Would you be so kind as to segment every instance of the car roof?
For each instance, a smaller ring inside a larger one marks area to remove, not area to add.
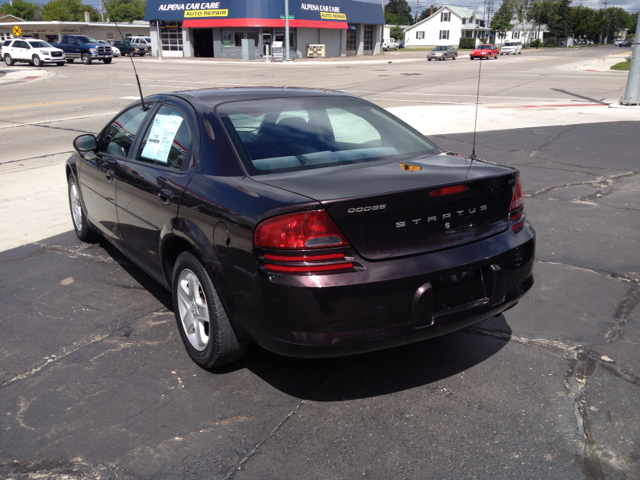
[[[184,99],[198,109],[199,106],[209,108],[214,107],[222,103],[247,100],[258,100],[280,98],[286,98],[318,96],[339,96],[354,97],[348,93],[332,90],[327,90],[293,87],[223,87],[219,88],[210,88],[194,90],[172,92],[164,94],[160,94],[153,97],[166,96],[175,96]]]

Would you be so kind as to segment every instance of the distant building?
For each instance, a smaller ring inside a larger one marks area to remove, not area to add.
[[[490,28],[484,27],[482,19],[478,17],[473,9],[445,5],[437,10],[433,15],[405,29],[405,43],[406,47],[417,46],[458,45],[461,37],[477,38],[476,43],[478,43],[480,38],[489,37]]]
[[[13,16],[8,15],[0,18],[0,39],[8,39],[16,36],[13,27],[18,26],[21,32],[20,36],[26,38],[36,38],[52,43],[58,42],[64,34],[78,34],[91,36],[99,40],[120,40],[120,34],[114,23],[90,22],[35,21],[24,21]],[[130,23],[117,23],[124,37],[149,36],[149,22],[141,21]],[[6,22],[5,17],[12,17]]]

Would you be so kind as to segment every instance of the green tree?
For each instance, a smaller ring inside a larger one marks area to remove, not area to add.
[[[505,0],[496,12],[491,20],[490,27],[491,29],[498,37],[503,38],[506,36],[506,32],[512,29],[513,25],[511,22],[514,17],[515,10],[513,2],[509,0]]]
[[[385,6],[385,22],[390,25],[413,25],[413,18],[411,14],[411,8],[406,0],[390,0]]]
[[[527,20],[537,29],[538,33],[537,38],[541,41],[541,29],[542,25],[548,25],[554,22],[556,17],[559,4],[557,1],[551,0],[533,0],[529,7]]]
[[[396,41],[400,41],[404,40],[405,36],[405,33],[403,29],[398,26],[395,26],[390,29],[390,37],[396,40]]]
[[[574,35],[579,38],[583,38],[585,37],[592,41],[596,39],[601,30],[601,15],[597,13],[594,9],[582,5],[571,7],[571,27]]]
[[[632,27],[630,25],[632,16],[620,7],[612,7],[605,10],[605,27],[604,25],[605,34],[610,41],[619,30]]]
[[[560,0],[555,18],[553,20],[548,26],[550,32],[556,36],[556,40],[558,37],[565,38],[571,36],[572,32],[571,25],[570,6],[571,0]]]
[[[131,22],[135,20],[144,20],[145,12],[145,0],[110,0],[105,2],[104,14],[112,21],[121,22]]]
[[[12,15],[26,21],[37,21],[38,13],[40,10],[40,6],[24,0],[13,0],[13,5],[6,3],[0,5],[0,14],[5,15]]]
[[[89,11],[91,21],[99,21],[100,17],[99,12],[92,6],[81,3],[80,0],[49,0],[49,2],[43,6],[43,18],[47,21],[84,21],[84,12]]]

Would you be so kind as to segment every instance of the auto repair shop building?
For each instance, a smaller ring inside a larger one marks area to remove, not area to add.
[[[151,38],[155,54],[160,43],[163,56],[242,58],[242,39],[254,40],[256,57],[265,55],[267,45],[272,48],[273,42],[285,42],[285,0],[223,0],[203,3],[198,0],[147,0],[145,19],[151,22]],[[377,0],[316,0],[322,3],[307,3],[291,0],[289,6],[290,58],[304,58],[310,56],[319,56],[336,57],[350,55],[369,55],[380,54],[384,17],[381,2]],[[309,52],[309,45],[324,45],[313,52]]]

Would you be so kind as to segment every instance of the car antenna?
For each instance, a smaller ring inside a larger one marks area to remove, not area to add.
[[[475,152],[476,140],[477,124],[478,110],[479,100],[480,86],[482,63],[482,58],[479,58],[479,62],[480,66],[479,65],[478,84],[477,89],[476,106],[474,126],[473,144],[471,158],[471,164],[477,158]]]
[[[149,108],[145,105],[140,83],[136,68],[133,59],[133,55],[131,54],[129,55],[134,71],[140,96],[142,106],[142,110],[145,111]],[[123,41],[126,42],[126,40],[121,31],[115,19],[113,22],[117,29]],[[105,0],[104,4],[110,17],[112,16],[110,9],[107,2]]]

